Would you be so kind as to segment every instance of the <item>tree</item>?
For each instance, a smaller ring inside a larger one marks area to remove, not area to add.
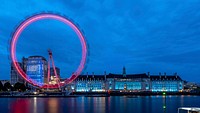
[[[20,87],[21,83],[17,82],[16,84],[15,82],[14,89],[18,91],[20,90]]]
[[[4,85],[3,89],[4,91],[8,91],[12,89],[12,87],[10,83],[8,82],[7,81]]]
[[[3,85],[1,81],[0,82],[0,91],[3,91]]]
[[[26,91],[26,86],[23,84],[21,84],[20,88],[22,91]]]
[[[22,83],[17,82],[14,86],[14,90],[15,89],[19,91],[25,91],[26,90],[26,86]]]

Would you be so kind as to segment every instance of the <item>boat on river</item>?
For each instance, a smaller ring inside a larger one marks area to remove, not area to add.
[[[185,112],[184,113],[187,111],[187,113],[200,113],[200,108],[196,107],[182,107],[178,108],[178,113],[183,113],[184,110]]]

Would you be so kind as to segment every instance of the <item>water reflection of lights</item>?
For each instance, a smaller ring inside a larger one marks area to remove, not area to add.
[[[97,97],[94,97],[93,99],[94,107],[94,111],[93,112],[99,111],[101,113],[105,113],[106,111],[105,107],[106,107],[105,101],[105,97],[99,97],[101,98]]]
[[[48,112],[51,113],[59,113],[59,109],[58,111],[59,108],[58,98],[57,100],[57,98],[49,98],[48,105]]]
[[[181,95],[181,101],[180,99],[181,106],[184,106],[184,95]]]
[[[84,110],[85,106],[85,104],[84,106],[85,102],[85,98],[83,96],[81,99],[81,111],[83,111],[84,113],[85,109]]]
[[[10,113],[29,113],[30,107],[30,103],[29,99],[17,99],[11,103],[11,109]]]
[[[34,99],[33,103],[34,103],[33,109],[33,113],[37,113],[37,98],[35,96]]]

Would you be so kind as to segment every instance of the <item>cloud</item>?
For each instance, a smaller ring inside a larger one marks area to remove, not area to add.
[[[175,64],[173,63],[181,65],[182,64],[199,64],[200,62],[199,55],[200,57],[200,50],[195,50],[197,51],[192,51],[179,54],[170,55],[166,55],[157,57],[150,58],[149,60],[157,62],[171,63]]]
[[[6,48],[8,47],[8,40],[10,39],[10,35],[21,21],[33,14],[43,11],[48,11],[59,12],[73,19],[74,22],[78,23],[80,28],[83,30],[88,42],[90,53],[88,67],[85,71],[99,73],[100,75],[104,71],[115,73],[121,73],[121,68],[126,65],[128,73],[141,73],[149,71],[155,73],[166,71],[167,73],[180,72],[183,78],[186,78],[194,81],[198,78],[199,68],[198,64],[200,63],[198,59],[200,50],[200,41],[199,37],[200,25],[200,15],[199,9],[200,0],[185,1],[177,0],[172,1],[168,0],[164,1],[152,0],[154,1],[128,0],[121,1],[115,0],[103,0],[95,1],[91,0],[79,1],[74,0],[68,1],[64,0],[58,1],[23,1],[25,0],[15,1],[8,0],[6,1],[2,1],[0,5],[1,9],[0,14],[0,45],[1,57],[6,60],[2,60],[0,65],[6,65],[8,68],[0,67],[1,73],[9,75],[9,60],[7,58]],[[53,49],[55,62],[61,67],[61,74],[71,73],[77,67],[80,56],[81,49],[79,40],[70,28],[56,21],[49,20],[37,22],[28,27],[22,34],[18,42],[17,51],[18,58],[35,54],[48,57],[46,50],[49,48]],[[187,77],[190,71],[194,79],[191,79]],[[192,70],[187,70],[189,66]]]

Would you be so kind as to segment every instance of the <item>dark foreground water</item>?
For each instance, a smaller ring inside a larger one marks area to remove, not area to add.
[[[132,98],[127,98],[126,96],[116,97],[118,96],[114,97],[87,97],[65,98],[13,98],[0,98],[0,113],[177,113],[177,108],[183,106],[187,106],[200,107],[200,96],[168,96],[166,99],[166,110],[163,109],[164,99],[162,96],[151,96]]]

